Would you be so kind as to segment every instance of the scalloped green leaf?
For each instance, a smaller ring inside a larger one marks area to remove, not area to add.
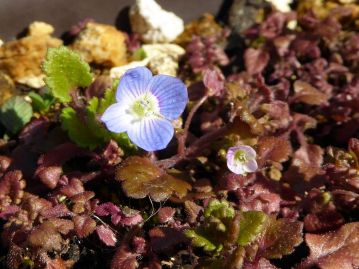
[[[230,205],[227,201],[223,200],[222,201],[218,200],[214,199],[216,200],[211,200],[208,205],[204,211],[204,215],[206,218],[213,217],[221,219],[226,218],[233,218],[235,215],[235,210]]]
[[[264,230],[265,224],[267,220],[268,219],[266,214],[262,212],[258,211],[248,211],[242,213],[242,217],[240,221],[240,229],[239,236],[237,241],[239,245],[244,246],[248,245],[258,238],[257,237],[261,234],[261,232]]]
[[[2,106],[0,110],[0,121],[10,133],[15,134],[18,132],[30,121],[33,114],[32,106],[21,96],[13,96],[5,102]]]
[[[196,247],[201,247],[206,251],[211,252],[209,251],[219,250],[223,247],[221,246],[217,246],[205,237],[207,236],[205,235],[200,234],[200,230],[193,230],[189,229],[184,232],[187,237],[192,239],[192,245]]]
[[[55,99],[49,92],[45,92],[45,93],[41,95],[33,91],[32,91],[27,95],[31,98],[32,104],[32,108],[33,106],[34,111],[39,112],[46,112],[54,102],[55,100]]]
[[[95,132],[92,132],[87,123],[88,119],[81,119],[77,112],[73,108],[67,107],[62,110],[60,117],[62,124],[62,128],[68,132],[70,139],[78,145],[82,147],[93,149],[100,145],[102,145],[105,141],[103,137],[99,136],[99,133]]]
[[[89,86],[92,81],[93,77],[90,71],[90,66],[86,62],[81,59],[80,55],[63,46],[58,48],[49,48],[46,57],[43,67],[44,72],[46,76],[45,78],[45,82],[47,86],[51,91],[54,97],[58,98],[60,101],[65,103],[70,101],[71,99],[69,94],[71,90],[77,87],[85,87]]]

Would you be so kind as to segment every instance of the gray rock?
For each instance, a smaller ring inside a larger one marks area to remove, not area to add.
[[[256,20],[260,14],[260,13],[263,8],[269,8],[270,4],[263,0],[234,0],[234,1],[229,11],[228,17],[228,21],[230,26],[235,33],[240,33],[247,29],[256,23]]]

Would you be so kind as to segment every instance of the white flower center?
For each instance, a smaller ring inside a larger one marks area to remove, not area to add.
[[[234,160],[237,162],[242,163],[246,163],[244,162],[248,161],[248,157],[245,151],[243,150],[240,150],[236,151],[236,152],[234,156]]]
[[[140,120],[147,117],[159,116],[160,115],[159,110],[159,106],[157,98],[152,94],[150,93],[145,93],[137,98],[130,107],[129,110],[132,115],[134,115],[137,120]]]

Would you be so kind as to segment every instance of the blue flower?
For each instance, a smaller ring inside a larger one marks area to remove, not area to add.
[[[227,154],[226,159],[227,157],[227,166],[231,172],[238,174],[243,175],[244,175],[248,173],[255,172],[258,168],[258,166],[256,160],[256,154],[255,150],[251,147],[246,145],[237,145],[239,146],[231,147],[229,148]]]
[[[116,94],[117,103],[108,107],[102,116],[101,119],[109,130],[116,133],[126,132],[133,143],[142,148],[148,151],[152,151],[164,149],[168,144],[172,138],[174,133],[174,128],[171,122],[179,117],[184,110],[188,101],[188,95],[186,87],[182,81],[174,77],[166,75],[160,75],[152,76],[152,74],[146,67],[137,67],[126,72],[121,79]]]

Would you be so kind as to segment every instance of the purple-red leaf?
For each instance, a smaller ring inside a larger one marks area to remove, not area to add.
[[[35,247],[39,247],[42,248],[47,251],[56,250],[61,250],[62,240],[61,236],[58,232],[56,228],[51,222],[47,221],[42,224],[34,229],[29,236],[28,240],[31,245]]]
[[[151,240],[151,245],[154,251],[160,253],[161,253],[173,250],[177,245],[181,243],[185,243],[189,241],[189,239],[185,236],[183,232],[177,229],[172,228],[168,227],[155,227],[149,231],[149,233]]]
[[[113,231],[108,227],[104,225],[101,225],[96,227],[96,232],[100,239],[105,245],[110,246],[112,247],[116,245],[117,239]]]
[[[48,188],[53,189],[57,186],[59,180],[62,173],[62,168],[58,166],[51,166],[47,167],[42,167],[36,171],[36,173],[39,178]]]
[[[323,93],[309,84],[309,83],[303,81],[297,80],[294,84],[294,92],[295,90],[294,101],[297,102],[301,102],[310,105],[320,105],[327,104],[329,97],[327,94]]]
[[[165,223],[171,221],[169,220],[173,220],[173,217],[175,213],[175,209],[171,207],[162,207],[158,212],[157,217],[160,223]]]
[[[245,65],[247,72],[251,75],[258,74],[262,72],[267,65],[269,61],[269,54],[261,49],[247,48],[244,54],[244,57]]]
[[[117,251],[114,256],[111,263],[111,269],[134,269],[138,268],[139,265],[137,261],[137,256],[138,258],[139,254],[130,252],[130,251],[127,246],[121,246]]]
[[[203,78],[203,82],[206,88],[209,89],[211,95],[220,96],[224,89],[224,76],[219,69],[215,68],[216,69],[207,69],[204,71]]]
[[[76,234],[81,238],[87,237],[89,235],[94,231],[96,227],[96,223],[90,216],[86,215],[78,215],[73,218]]]
[[[359,267],[359,222],[344,224],[340,229],[320,235],[321,234],[306,234],[305,240],[310,250],[310,256],[300,265],[296,268],[311,268],[318,267],[324,269],[328,268],[353,269]]]
[[[276,220],[275,217],[270,217],[269,220],[268,226],[263,236],[261,245],[264,247],[264,257],[268,259],[280,258],[293,252],[295,247],[299,245],[303,240],[302,235],[302,231],[303,225],[301,222],[288,220],[289,219],[280,219]]]
[[[260,138],[257,145],[257,152],[259,159],[259,160],[262,165],[266,162],[268,161],[277,162],[282,162],[287,161],[289,157],[292,152],[292,148],[290,143],[288,139],[283,137],[266,136]]]

